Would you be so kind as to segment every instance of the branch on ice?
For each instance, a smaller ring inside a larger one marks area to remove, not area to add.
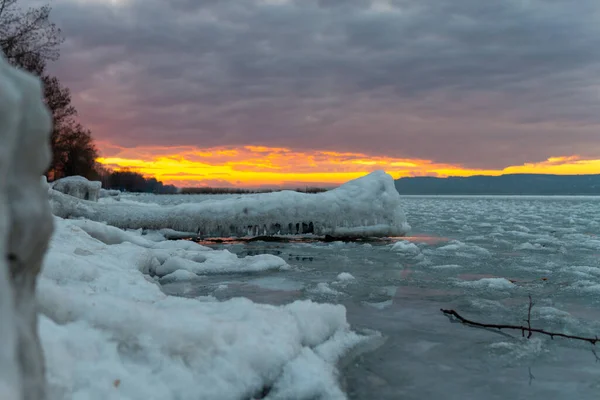
[[[445,315],[455,318],[463,324],[475,327],[501,330],[504,329],[521,331],[523,338],[527,332],[527,338],[530,339],[533,333],[538,333],[549,336],[553,339],[556,336],[576,340],[585,341],[590,343],[593,345],[600,341],[598,336],[591,338],[546,331],[542,329],[532,328],[531,325],[531,311],[534,304],[530,295],[529,299],[528,316],[525,322],[527,322],[527,326],[522,326],[506,324],[495,324],[483,323],[472,321],[463,317],[457,312],[454,310],[441,309],[440,311]]]
[[[43,102],[40,81],[31,75],[8,65],[0,54],[0,336],[2,343],[0,354],[0,399],[43,399],[45,395],[45,363],[38,335],[38,319],[35,296],[36,281],[53,227],[51,214],[47,199],[47,186],[40,177],[50,163],[50,151],[48,140],[51,124],[50,116]]]
[[[360,236],[403,236],[409,231],[399,194],[395,188],[393,178],[381,170],[349,182],[336,189],[324,193],[309,194],[286,191],[274,193],[241,196],[192,204],[183,204],[175,206],[140,206],[129,204],[107,204],[85,201],[51,190],[50,194],[53,213],[62,218],[83,218],[106,223],[124,229],[171,229],[183,232],[193,232],[200,237],[236,237],[285,234],[303,234],[328,235],[337,237]]]

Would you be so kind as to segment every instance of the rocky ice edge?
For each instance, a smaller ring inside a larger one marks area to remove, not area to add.
[[[238,237],[283,234],[309,234],[338,236],[404,236],[410,229],[402,207],[400,195],[395,188],[393,178],[381,170],[352,181],[326,193],[310,194],[285,191],[275,193],[251,195],[172,206],[140,206],[132,204],[98,203],[79,200],[55,191],[50,191],[51,203],[54,214],[64,218],[82,218],[105,222],[113,226],[125,229],[148,229],[152,230],[169,229],[185,232],[193,232],[202,237]]]
[[[39,79],[13,67],[0,55],[0,336],[2,343],[0,354],[0,399],[43,399],[45,394],[44,363],[43,354],[37,332],[38,326],[35,293],[35,284],[53,227],[50,209],[47,199],[47,187],[40,177],[49,165],[51,154],[48,140],[51,128],[51,117],[42,99],[42,88]]]
[[[42,314],[40,333],[46,354],[51,399],[90,398],[150,399],[247,399],[268,392],[267,399],[345,399],[337,381],[335,364],[350,348],[370,342],[375,336],[363,336],[350,331],[344,306],[300,301],[284,306],[262,305],[240,298],[219,302],[212,298],[189,299],[165,295],[151,278],[143,274],[161,258],[170,257],[200,265],[221,258],[227,260],[226,252],[218,252],[189,241],[148,241],[139,235],[95,222],[55,218],[56,229],[38,286],[38,296]]]

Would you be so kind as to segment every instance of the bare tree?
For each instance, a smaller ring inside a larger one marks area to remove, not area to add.
[[[52,114],[53,122],[53,130],[51,136],[51,143],[53,158],[48,173],[53,179],[73,175],[81,175],[92,179],[98,176],[95,170],[98,153],[91,136],[91,132],[76,121],[77,112],[73,105],[69,89],[62,85],[58,79],[46,73],[47,62],[56,60],[59,56],[59,47],[63,40],[60,29],[49,19],[51,8],[48,4],[23,10],[19,6],[20,0],[0,0],[0,48],[10,63],[21,68],[40,76],[43,84],[45,101]]]
[[[49,19],[51,8],[48,4],[38,7],[32,7],[24,10],[19,7],[19,0],[0,0],[0,48],[10,63],[41,76],[45,62],[58,59],[59,55],[59,47],[63,40],[60,29],[53,23]]]

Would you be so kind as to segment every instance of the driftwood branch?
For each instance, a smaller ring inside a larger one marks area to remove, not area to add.
[[[528,368],[529,376],[529,386],[531,386],[533,380],[535,380],[535,376],[533,375],[531,371],[531,367]]]
[[[592,352],[595,357],[596,363],[600,362],[600,358],[597,353],[595,349],[592,348]]]
[[[454,317],[459,321],[466,325],[477,327],[502,330],[502,329],[511,330],[520,330],[524,338],[526,332],[528,332],[528,338],[530,338],[534,332],[549,336],[553,339],[556,337],[561,337],[576,340],[586,341],[594,345],[600,340],[597,336],[593,338],[565,334],[546,331],[542,329],[532,328],[531,325],[531,310],[534,304],[530,298],[528,313],[527,326],[523,326],[504,324],[491,324],[481,323],[469,320],[463,317],[454,310],[449,310],[441,309],[441,312],[447,316]]]

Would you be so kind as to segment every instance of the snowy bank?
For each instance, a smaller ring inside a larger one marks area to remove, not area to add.
[[[200,265],[210,261],[211,257],[222,258],[224,254],[188,241],[151,242],[136,234],[90,221],[55,219],[56,229],[38,286],[38,296],[42,314],[40,333],[46,353],[50,399],[90,398],[149,399],[215,399],[232,400],[247,399],[267,393],[266,399],[345,399],[337,383],[335,363],[351,348],[370,339],[350,331],[344,307],[300,301],[284,306],[261,305],[242,298],[219,302],[211,298],[188,299],[165,295],[154,281],[142,272],[159,267],[162,258],[183,260]],[[252,257],[239,260],[237,267],[253,266]]]
[[[282,234],[309,234],[338,236],[403,236],[411,229],[406,220],[400,198],[391,176],[382,171],[376,171],[366,176],[349,182],[336,189],[324,193],[309,194],[286,191],[274,193],[251,195],[172,206],[163,206],[110,203],[98,203],[76,199],[55,191],[50,191],[52,209],[55,215],[65,218],[82,218],[105,222],[113,226],[125,229],[148,229],[152,230],[169,229],[185,232],[194,232],[201,237],[236,237]]]

